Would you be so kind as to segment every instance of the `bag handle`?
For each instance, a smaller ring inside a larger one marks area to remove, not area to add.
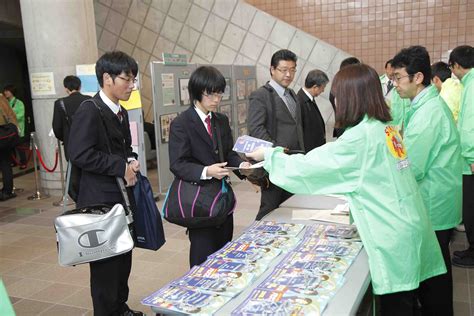
[[[127,221],[129,225],[133,220],[131,207],[130,202],[123,178],[119,177],[116,177],[116,180],[121,192],[123,199],[124,199],[127,216]],[[95,106],[99,112],[102,122],[104,128],[106,132],[106,135],[108,135],[107,127],[105,123],[104,116],[101,108],[94,98],[91,98],[87,101],[91,101]],[[106,145],[108,150],[111,155],[112,153],[110,143],[108,136],[106,138]]]

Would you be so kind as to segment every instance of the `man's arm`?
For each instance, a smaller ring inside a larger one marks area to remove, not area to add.
[[[272,137],[266,127],[267,121],[267,115],[268,107],[267,102],[262,95],[261,91],[256,91],[259,93],[252,93],[249,98],[248,124],[249,135],[257,138],[271,142],[275,144],[276,142]],[[276,115],[276,113],[271,113],[272,115]]]
[[[55,135],[58,140],[64,141],[64,129],[63,122],[65,118],[65,114],[63,110],[60,105],[60,101],[56,100],[54,104],[53,116],[52,127]]]
[[[103,175],[124,177],[127,163],[123,158],[117,155],[108,153],[106,148],[106,141],[105,137],[107,137],[99,111],[92,102],[86,102],[75,113],[71,128],[68,147],[69,157],[73,164],[86,171]]]

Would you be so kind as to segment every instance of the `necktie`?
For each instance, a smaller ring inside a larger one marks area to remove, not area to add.
[[[286,104],[293,118],[296,120],[296,103],[295,101],[289,92],[289,91],[287,88],[284,93],[284,96],[286,100]]]
[[[207,131],[210,137],[212,138],[211,120],[209,115],[208,115],[205,120],[207,127]]]
[[[117,116],[120,122],[124,121],[123,120],[123,114],[121,109],[119,109],[118,113],[117,111]]]
[[[393,87],[393,84],[391,80],[390,79],[387,83],[387,90],[386,95],[390,92]]]

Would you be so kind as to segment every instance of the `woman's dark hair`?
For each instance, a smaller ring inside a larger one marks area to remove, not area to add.
[[[131,57],[125,53],[120,51],[111,51],[113,52],[108,52],[102,55],[96,63],[95,69],[97,78],[99,83],[100,87],[103,87],[103,74],[107,73],[111,76],[113,80],[119,75],[123,72],[128,75],[132,75],[136,78],[138,71],[138,66],[135,60]]]
[[[209,66],[199,66],[191,75],[188,85],[188,90],[191,104],[194,105],[194,102],[197,101],[201,102],[203,93],[211,94],[214,93],[223,93],[226,86],[226,82],[224,77],[215,67]]]
[[[14,85],[10,84],[6,85],[3,89],[3,92],[8,91],[14,96],[16,96],[16,87]]]
[[[334,78],[331,91],[335,98],[336,104],[336,127],[343,128],[354,126],[361,122],[365,115],[383,122],[391,121],[390,111],[384,99],[378,74],[374,69],[367,65],[363,64],[348,65],[339,71]]]
[[[421,72],[424,76],[422,84],[426,87],[431,84],[431,70],[430,57],[428,52],[425,47],[417,45],[402,49],[393,59],[392,66],[394,68],[404,68],[409,76],[410,83],[413,79],[413,75],[419,72]]]

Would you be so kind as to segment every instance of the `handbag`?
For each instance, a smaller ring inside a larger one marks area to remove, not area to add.
[[[224,223],[228,216],[233,213],[236,205],[236,199],[228,178],[226,177],[220,180],[214,179],[196,182],[189,182],[175,177],[167,193],[163,206],[163,217],[169,222],[188,228],[196,228],[217,227]],[[215,127],[217,136],[217,142],[220,162],[224,161],[219,127],[216,123]]]
[[[136,208],[134,214],[134,228],[136,240],[136,246],[144,249],[157,250],[166,242],[164,232],[161,216],[155,202],[152,189],[148,179],[139,172],[137,175],[137,182],[133,188],[134,196],[136,203]]]
[[[131,232],[129,228],[129,224],[133,223],[133,218],[123,179],[117,178],[126,206],[126,211],[122,204],[116,204],[112,207],[105,205],[99,205],[89,206],[68,211],[57,217],[54,222],[57,240],[59,264],[62,266],[71,266],[101,260],[128,252],[134,247],[134,243]]]

